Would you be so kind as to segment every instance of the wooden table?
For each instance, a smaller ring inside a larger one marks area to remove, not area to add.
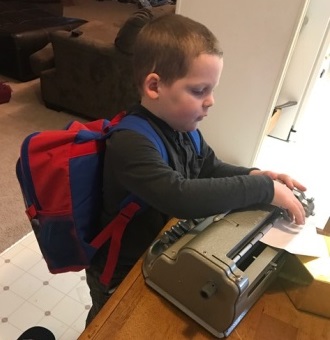
[[[171,340],[188,339],[216,339],[210,333],[145,284],[141,269],[143,259],[141,258],[104,307],[97,316],[80,336],[79,340],[91,339],[96,340],[114,339],[119,340],[148,340],[167,339]],[[297,310],[293,305],[287,295],[280,287],[279,282],[275,281],[251,309],[227,339],[234,340],[309,340],[330,340],[330,319]],[[169,229],[174,224],[172,220],[163,230]],[[330,299],[329,295],[323,298]]]

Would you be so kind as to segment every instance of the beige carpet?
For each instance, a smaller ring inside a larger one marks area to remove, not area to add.
[[[24,138],[29,134],[33,132],[48,129],[58,129],[63,127],[70,121],[74,119],[82,120],[84,119],[62,112],[58,112],[47,109],[44,105],[41,98],[39,79],[23,83],[8,78],[0,75],[0,81],[7,81],[13,90],[12,97],[9,103],[0,105],[0,136],[1,154],[0,161],[0,253],[19,240],[32,230],[25,212],[23,201],[18,182],[16,178],[15,169],[16,162],[19,156],[20,146]],[[92,0],[74,0],[67,3],[64,8],[64,16],[71,17],[83,18],[87,20],[99,20],[119,28],[126,18],[138,8],[136,4],[126,4],[111,0],[100,1]],[[164,11],[166,6],[156,7],[156,11],[160,12]]]

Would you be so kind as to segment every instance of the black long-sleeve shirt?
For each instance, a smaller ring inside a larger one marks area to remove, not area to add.
[[[228,164],[218,159],[201,135],[201,155],[197,154],[188,134],[175,131],[163,121],[158,118],[141,106],[137,106],[131,111],[149,120],[164,142],[169,156],[169,165],[164,161],[157,149],[149,139],[139,133],[128,130],[114,132],[107,142],[104,169],[104,204],[101,224],[106,225],[118,212],[118,207],[122,201],[129,193],[133,193],[145,202],[149,206],[147,210],[137,215],[128,225],[123,236],[119,262],[119,266],[132,266],[152,242],[169,218],[174,217],[187,219],[205,217],[234,209],[247,207],[259,203],[270,203],[274,195],[273,182],[268,176],[252,176],[248,175],[251,169]],[[105,263],[97,259],[105,256],[99,255],[94,262]]]

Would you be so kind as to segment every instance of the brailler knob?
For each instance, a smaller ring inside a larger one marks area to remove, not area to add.
[[[207,299],[213,296],[217,291],[217,287],[215,283],[211,281],[208,281],[202,288],[200,292],[201,296],[206,299]]]

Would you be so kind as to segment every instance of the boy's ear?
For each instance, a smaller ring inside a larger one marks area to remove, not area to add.
[[[160,77],[155,73],[150,73],[146,78],[144,84],[144,92],[149,98],[153,99],[157,99],[159,95],[159,87]]]

